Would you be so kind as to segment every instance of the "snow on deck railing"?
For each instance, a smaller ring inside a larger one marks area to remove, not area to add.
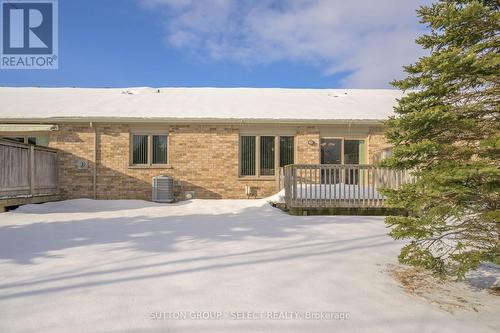
[[[396,189],[405,184],[415,182],[415,177],[407,170],[395,170],[369,165],[300,165],[296,164],[285,166],[284,175],[285,200],[288,207],[378,207],[385,206],[386,197],[379,193],[379,188],[387,188]]]

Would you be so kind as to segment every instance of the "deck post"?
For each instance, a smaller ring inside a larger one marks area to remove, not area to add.
[[[33,145],[32,144],[29,148],[29,156],[30,160],[29,167],[29,178],[30,190],[29,195],[32,196],[35,194],[35,150]]]
[[[292,202],[295,204],[297,200],[297,174],[295,166],[291,166],[292,178],[293,176],[292,181],[293,181],[292,186],[292,192],[291,194]]]

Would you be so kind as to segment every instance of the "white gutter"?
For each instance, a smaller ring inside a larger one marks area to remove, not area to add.
[[[59,130],[57,125],[47,124],[12,124],[0,123],[0,132],[40,132],[51,131],[55,131]]]
[[[146,118],[124,117],[53,117],[51,118],[0,118],[0,122],[5,123],[31,123],[35,122],[72,123],[87,123],[91,122],[112,123],[157,123],[162,122],[172,124],[204,124],[208,123],[213,124],[265,124],[298,125],[343,125],[351,123],[353,124],[376,125],[383,125],[383,119],[253,119],[249,118],[245,119],[231,118],[178,118],[166,117]]]

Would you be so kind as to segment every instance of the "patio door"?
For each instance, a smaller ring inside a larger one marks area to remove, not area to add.
[[[336,138],[322,138],[320,142],[321,150],[321,164],[349,164],[353,165],[366,164],[365,144],[365,140]],[[329,172],[322,171],[322,176],[321,178],[323,183],[340,183],[357,184],[361,183],[359,169],[346,169],[344,173],[339,170],[335,170],[331,176]]]
[[[339,138],[323,138],[320,140],[321,156],[321,164],[342,164],[342,143],[343,139]],[[324,184],[341,183],[341,174],[339,169],[335,169],[330,172],[329,170],[321,170],[321,183]]]
[[[344,140],[344,164],[353,165],[365,164],[365,157],[364,140]],[[360,170],[352,168],[345,170],[345,183],[356,185],[360,184]]]
[[[342,164],[342,139],[338,138],[322,138],[320,143],[321,147],[321,164]]]

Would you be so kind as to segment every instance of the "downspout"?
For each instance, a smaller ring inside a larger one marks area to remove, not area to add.
[[[93,161],[94,159],[93,168],[93,198],[95,201],[97,197],[96,194],[96,187],[97,167],[97,146],[98,142],[97,133],[97,129],[94,125],[93,122],[89,122],[90,127],[94,129],[94,144]]]

